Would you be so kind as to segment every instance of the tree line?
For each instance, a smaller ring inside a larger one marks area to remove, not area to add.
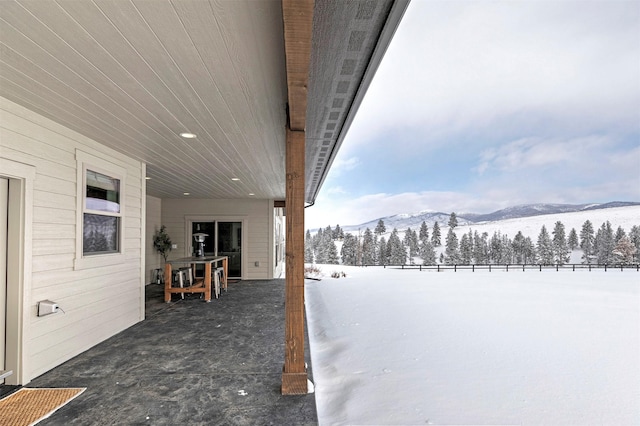
[[[451,212],[443,249],[435,250],[443,246],[442,233],[437,220],[430,230],[424,220],[417,232],[408,227],[402,239],[395,227],[387,238],[383,236],[387,231],[383,220],[379,220],[373,232],[368,227],[363,231],[359,230],[357,235],[343,231],[339,226],[320,229],[313,237],[307,229],[305,241],[305,263],[357,265],[397,265],[414,264],[416,259],[424,265],[446,264],[451,265],[524,264],[561,265],[569,263],[572,250],[582,250],[582,264],[640,264],[640,226],[634,225],[627,233],[620,225],[615,231],[609,221],[604,222],[596,231],[591,221],[585,220],[579,234],[573,227],[568,234],[562,221],[556,221],[551,232],[543,225],[535,242],[520,231],[512,238],[496,230],[490,237],[487,232],[470,231],[459,236],[455,231],[458,226],[457,215]],[[341,241],[342,245],[339,254],[336,241]]]

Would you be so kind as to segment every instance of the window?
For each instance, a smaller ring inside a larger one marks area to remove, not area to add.
[[[90,169],[86,169],[85,176],[85,199],[83,215],[83,255],[92,255],[119,252],[120,220],[121,216],[120,201],[120,179],[109,176]]]
[[[125,214],[124,210],[126,169],[115,164],[111,161],[77,150],[76,154],[77,172],[77,197],[76,250],[75,269],[83,269],[117,264],[125,261],[124,246]]]

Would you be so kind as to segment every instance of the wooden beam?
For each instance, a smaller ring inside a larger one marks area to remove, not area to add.
[[[285,359],[282,378],[282,394],[288,395],[307,394],[307,374],[304,355],[304,338],[305,334],[304,317],[304,201],[305,179],[305,132],[287,129],[286,154],[286,197],[287,211],[286,220],[285,307]]]
[[[289,111],[290,129],[304,131],[306,118],[308,82],[312,35],[314,0],[282,0],[287,78]]]
[[[286,141],[286,244],[285,255],[286,259],[285,320],[285,359],[283,369],[281,392],[285,395],[293,395],[306,394],[308,377],[305,365],[304,352],[304,216],[305,190],[305,130],[307,103],[307,97],[312,35],[314,0],[282,0],[288,96],[288,119]]]

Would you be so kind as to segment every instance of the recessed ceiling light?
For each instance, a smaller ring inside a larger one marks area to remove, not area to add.
[[[146,176],[145,179],[146,180],[151,180],[151,177]]]
[[[232,181],[240,181],[240,179],[236,177],[231,178]]]
[[[250,196],[254,196],[256,194],[252,193],[247,194]]]
[[[196,134],[185,132],[180,133],[180,135],[181,137],[190,139],[192,138],[196,138],[197,136]]]
[[[191,194],[189,192],[185,192],[184,191],[183,195],[187,196]]]

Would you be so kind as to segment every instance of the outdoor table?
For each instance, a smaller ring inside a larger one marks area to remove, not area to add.
[[[213,275],[212,272],[212,264],[222,262],[224,274],[223,280],[225,289],[227,285],[228,261],[228,256],[206,256],[202,257],[186,257],[167,261],[165,265],[164,278],[165,285],[164,296],[167,303],[171,301],[171,294],[176,293],[204,293],[204,298],[206,302],[211,302],[211,287]],[[172,287],[172,265],[185,264],[192,265],[195,272],[195,265],[200,264],[205,264],[204,277],[196,277],[190,286],[182,287]]]

